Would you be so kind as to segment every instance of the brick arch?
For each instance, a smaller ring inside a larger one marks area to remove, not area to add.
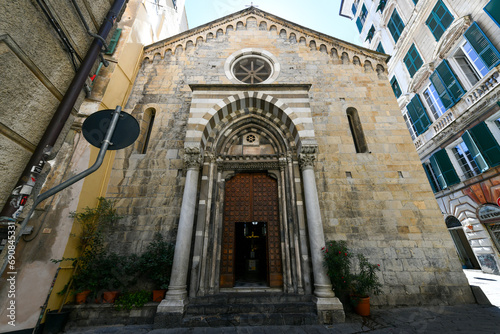
[[[236,119],[242,115],[254,113],[267,119],[281,129],[288,137],[289,142],[299,150],[303,141],[308,139],[313,140],[315,136],[312,123],[302,116],[299,118],[293,109],[277,98],[267,94],[259,92],[242,92],[223,99],[211,108],[207,112],[202,118],[205,122],[198,122],[198,125],[193,124],[186,136],[186,141],[193,143],[197,142],[203,150],[212,145],[218,132],[218,124],[226,124]],[[200,123],[205,123],[204,126]]]

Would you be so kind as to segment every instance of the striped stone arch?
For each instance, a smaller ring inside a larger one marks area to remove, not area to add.
[[[307,117],[297,115],[292,108],[279,99],[267,94],[260,92],[241,92],[225,98],[220,101],[210,109],[207,112],[202,118],[195,119],[190,117],[188,124],[188,131],[186,135],[186,145],[191,146],[195,145],[199,143],[201,149],[206,150],[210,148],[214,142],[220,130],[228,123],[244,115],[251,114],[256,114],[267,119],[273,124],[281,129],[289,141],[296,149],[300,149],[304,141],[315,141],[314,131],[310,111]]]

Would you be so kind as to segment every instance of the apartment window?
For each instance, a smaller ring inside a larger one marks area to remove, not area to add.
[[[454,18],[446,7],[441,0],[439,0],[436,4],[428,18],[426,23],[429,28],[437,41],[439,41],[441,37],[446,30],[451,24],[453,22]]]
[[[466,144],[462,141],[456,146],[452,150],[456,159],[459,164],[465,178],[470,178],[481,173],[475,162]]]
[[[381,42],[379,42],[377,47],[376,50],[376,51],[381,53],[385,53],[385,51],[383,47]]]
[[[435,120],[436,120],[443,115],[446,110],[440,99],[438,94],[432,83],[431,83],[427,89],[425,89],[423,93],[426,103],[433,115]]]
[[[460,180],[447,153],[445,149],[441,149],[432,155],[429,160],[432,170],[435,175],[440,189],[445,189],[452,185],[460,182]]]
[[[176,5],[177,1],[178,0],[172,0],[173,5],[174,9],[177,9],[177,3]]]
[[[491,0],[484,8],[484,10],[492,19],[496,24],[500,26],[500,9],[499,11],[500,5],[500,0]]]
[[[417,93],[406,107],[407,110],[413,125],[416,131],[417,135],[421,135],[423,133],[427,130],[431,123],[431,122],[421,101]]]
[[[495,126],[496,125],[499,130],[500,130],[500,118],[499,118],[495,120],[494,121]]]
[[[356,24],[360,33],[361,33],[364,24],[366,20],[367,12],[367,10],[364,4],[363,3],[361,11],[356,21]]]
[[[357,8],[357,4],[355,3],[354,2],[351,9],[354,16],[355,14],[356,16]]]
[[[367,36],[365,40],[366,41],[367,39],[370,43],[371,42],[375,33],[375,29],[373,25],[372,25],[370,29],[367,34]]]
[[[488,72],[489,71],[487,66],[486,65],[482,60],[477,53],[472,47],[470,43],[466,42],[462,45],[462,49],[465,53],[474,66],[477,72],[478,73],[479,73],[481,77],[484,77]]]
[[[415,128],[412,123],[410,119],[409,118],[407,110],[403,115],[403,117],[405,121],[407,127],[410,133],[412,140],[415,140],[418,135],[417,134]]]
[[[387,25],[392,36],[396,44],[405,27],[396,9],[395,8],[391,16]]]
[[[460,69],[466,77],[472,87],[489,71],[485,64],[474,49],[472,47],[469,42],[465,41],[455,53],[453,57],[459,66]]]
[[[434,193],[438,191],[442,190],[439,185],[436,175],[433,170],[431,165],[429,162],[425,162],[427,163],[422,164],[423,167],[428,179],[432,189]]]
[[[411,77],[413,78],[414,75],[423,64],[423,62],[415,46],[415,44],[412,44],[412,45],[404,58],[404,62],[406,66]]]
[[[471,153],[472,157],[480,171],[483,172],[490,168],[500,164],[500,147],[486,124],[483,122],[468,130],[463,134],[462,138]]]
[[[489,70],[500,63],[500,54],[483,32],[477,24],[478,23],[474,22],[465,33],[464,35],[472,47],[488,68]]]
[[[380,0],[379,3],[378,8],[377,6],[377,11],[381,11],[379,12],[383,13],[383,9],[384,10],[387,3],[387,0]]]
[[[460,100],[461,96],[464,94],[464,90],[449,65],[446,59],[441,62],[441,63],[436,69],[430,77],[430,80],[434,86],[438,94],[441,101],[446,109],[448,109]]]
[[[416,6],[418,2],[418,0],[411,0],[413,1]]]
[[[399,98],[400,97],[402,93],[399,85],[397,80],[395,76],[391,79],[390,84],[391,82],[391,86],[396,97],[397,98]]]

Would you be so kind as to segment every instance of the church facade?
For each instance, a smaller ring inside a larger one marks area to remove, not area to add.
[[[376,305],[414,305],[470,303],[473,299],[454,247],[387,78],[387,55],[356,46],[297,25],[250,6],[242,11],[145,47],[143,61],[125,109],[138,119],[142,133],[134,146],[117,152],[107,187],[107,197],[115,199],[119,213],[124,217],[109,239],[111,248],[122,253],[142,251],[155,232],[159,232],[176,243],[171,282],[166,297],[159,306],[157,316],[181,315],[191,299],[224,293],[261,291],[314,296],[321,321],[342,321],[343,312],[323,267],[322,248],[327,240],[346,240],[352,250],[367,255],[370,261],[380,264],[383,294],[372,298]]]

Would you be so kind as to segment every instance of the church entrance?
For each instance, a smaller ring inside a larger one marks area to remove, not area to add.
[[[265,173],[239,173],[226,182],[225,193],[223,227],[221,265],[220,288],[228,288],[239,286],[258,286],[281,287],[283,283],[279,219],[278,190],[277,181]]]
[[[267,286],[267,224],[264,222],[247,222],[243,223],[236,223],[235,238],[235,287],[252,287]]]

